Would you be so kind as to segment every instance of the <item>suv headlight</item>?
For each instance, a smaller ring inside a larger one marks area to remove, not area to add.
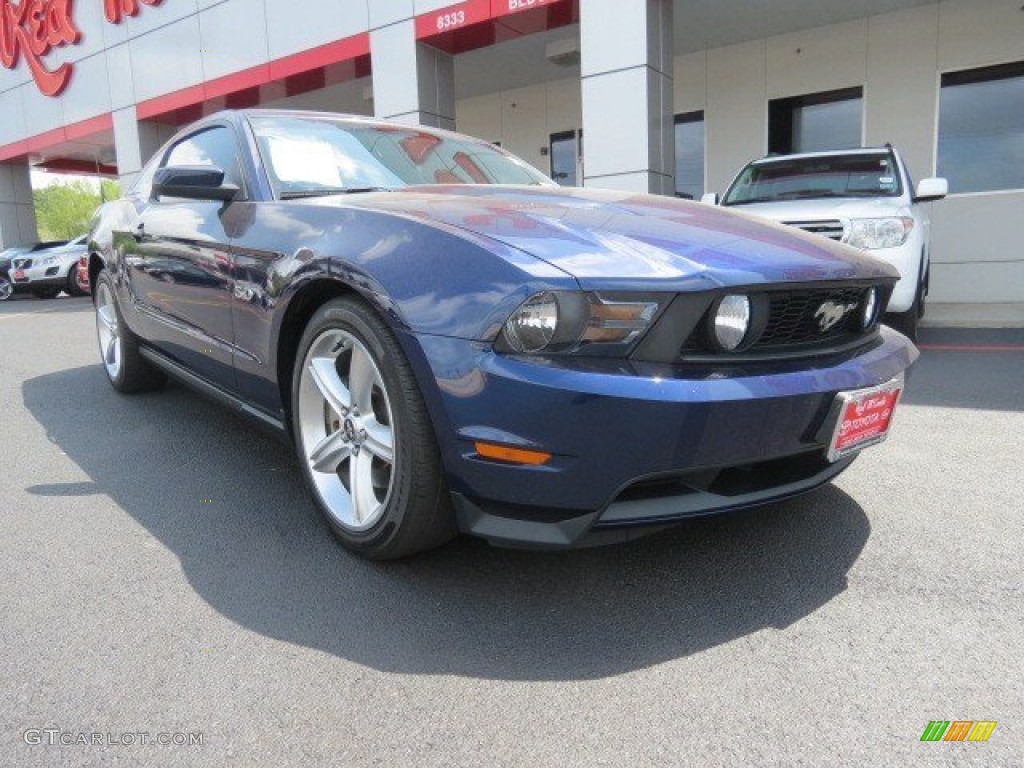
[[[851,220],[849,233],[846,241],[849,245],[866,250],[896,247],[902,245],[907,239],[914,225],[914,220],[909,217],[882,217],[880,218],[863,218]]]
[[[647,329],[668,297],[611,297],[595,293],[545,291],[531,296],[516,309],[505,323],[497,343],[498,350],[525,354],[578,352],[587,349],[596,354],[624,355]]]

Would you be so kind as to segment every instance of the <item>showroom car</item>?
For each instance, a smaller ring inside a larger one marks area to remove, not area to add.
[[[90,236],[90,271],[102,368],[117,392],[155,390],[169,374],[291,439],[312,495],[341,544],[366,558],[392,559],[437,546],[461,531],[501,544],[561,547],[621,540],[691,517],[761,504],[820,487],[848,467],[862,449],[884,440],[916,349],[904,336],[878,323],[899,276],[895,269],[850,247],[723,209],[670,198],[626,192],[563,188],[500,147],[451,132],[325,113],[245,110],[217,113],[183,129],[155,154],[125,198],[102,205]]]
[[[55,298],[62,290],[73,296],[80,296],[86,293],[79,285],[77,265],[82,254],[87,252],[87,236],[83,235],[73,240],[49,244],[45,247],[37,247],[12,257],[9,273],[13,291],[30,292],[38,298],[49,299]]]
[[[930,236],[929,203],[945,197],[948,185],[944,178],[924,178],[915,188],[904,160],[892,146],[875,148],[770,156],[750,163],[741,170],[720,201],[723,206],[742,206],[745,211],[860,248],[896,267],[901,276],[889,300],[885,321],[916,341],[918,321],[923,315],[929,286]],[[704,196],[709,202],[718,200],[713,194]]]

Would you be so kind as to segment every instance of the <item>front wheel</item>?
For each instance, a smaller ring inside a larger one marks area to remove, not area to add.
[[[0,273],[0,301],[5,301],[11,298],[13,294],[13,285],[9,277],[5,273]]]
[[[380,560],[399,558],[440,545],[455,535],[454,517],[434,433],[412,371],[393,334],[371,308],[356,299],[342,298],[325,303],[310,320],[300,343],[293,373],[291,411],[293,432],[303,473],[326,520],[341,544],[365,558]]]

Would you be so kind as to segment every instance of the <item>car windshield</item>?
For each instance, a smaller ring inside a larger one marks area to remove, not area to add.
[[[754,203],[842,197],[888,197],[902,194],[899,170],[892,153],[883,152],[876,154],[863,154],[818,156],[778,160],[759,161],[748,165],[741,173],[728,191],[723,201],[723,205],[740,205]]]
[[[407,128],[324,117],[251,117],[250,122],[262,157],[278,197],[288,198],[400,188],[411,185],[440,184],[483,184],[552,185],[552,181],[520,159],[486,142],[443,132],[434,132],[411,126]]]

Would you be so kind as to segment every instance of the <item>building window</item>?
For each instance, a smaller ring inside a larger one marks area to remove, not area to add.
[[[942,74],[940,101],[937,164],[937,174],[948,179],[950,191],[962,193],[1024,188],[1024,62]]]
[[[578,170],[581,153],[581,132],[572,131],[550,134],[550,176],[558,185],[572,187],[578,186]]]
[[[692,199],[699,199],[704,191],[704,178],[705,132],[704,113],[699,111],[680,114],[675,116],[674,134],[676,163],[675,174],[675,192],[677,197]]]
[[[769,153],[783,154],[855,148],[862,146],[863,100],[862,87],[844,89],[769,101]]]

